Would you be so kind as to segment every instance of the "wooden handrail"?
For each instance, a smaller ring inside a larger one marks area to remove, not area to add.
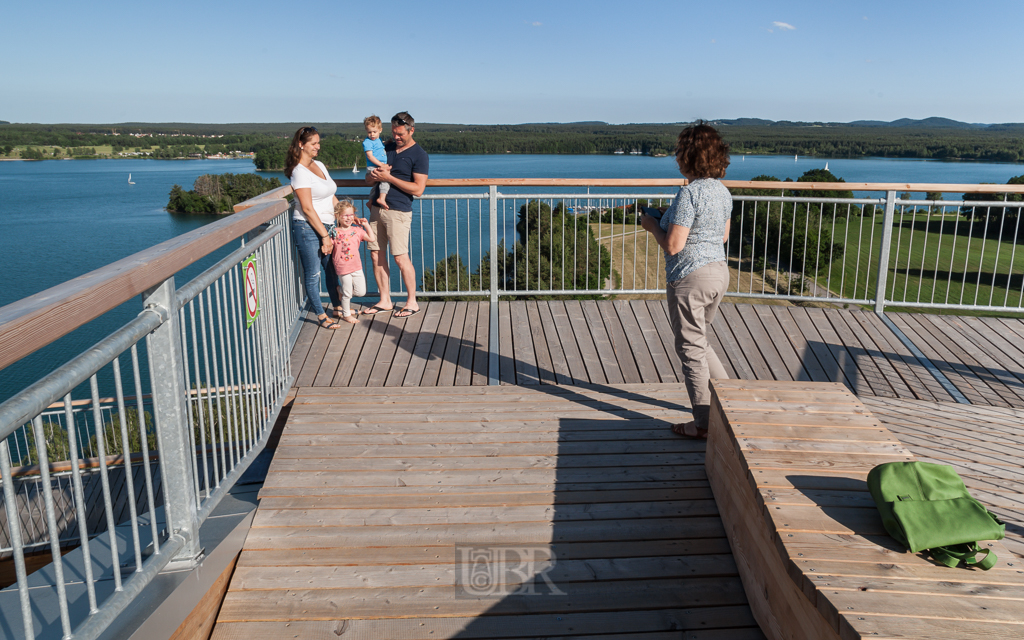
[[[257,204],[242,212],[194,230],[36,294],[0,308],[0,369],[4,368],[134,297],[157,285],[194,262],[286,211],[289,205],[283,200],[273,199]]]
[[[841,191],[883,191],[989,193],[1024,193],[1024,185],[967,184],[897,183],[844,182],[840,183],[791,182],[774,182],[722,180],[725,186],[731,188],[780,190]],[[596,187],[676,187],[688,184],[684,178],[661,179],[551,179],[529,178],[502,178],[498,179],[428,179],[426,187],[478,187],[499,186],[532,187],[571,187],[575,186]],[[367,186],[363,180],[353,179],[335,179],[337,186],[343,188],[363,188]]]

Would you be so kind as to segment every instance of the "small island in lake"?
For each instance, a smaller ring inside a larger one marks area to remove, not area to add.
[[[234,205],[270,190],[282,186],[278,178],[265,178],[252,174],[207,174],[197,177],[192,190],[185,191],[180,185],[175,184],[170,191],[167,208],[168,212],[195,214],[232,214]]]

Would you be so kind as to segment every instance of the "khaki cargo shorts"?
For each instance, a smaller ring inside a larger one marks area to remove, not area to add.
[[[377,240],[376,242],[367,241],[367,247],[373,252],[386,246],[390,246],[391,256],[409,254],[409,244],[411,232],[412,211],[407,212],[381,209],[372,205],[369,221]]]

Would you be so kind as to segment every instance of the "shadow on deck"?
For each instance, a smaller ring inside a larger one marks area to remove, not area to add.
[[[650,638],[762,638],[746,600],[704,470],[704,443],[677,438],[666,427],[690,417],[662,301],[500,303],[500,386],[487,386],[487,303],[432,303],[419,315],[403,322],[385,315],[333,333],[306,326],[292,355],[296,397],[261,494],[261,502],[221,609],[214,639],[319,637],[420,638],[629,637]],[[898,323],[964,396],[989,406],[960,405],[873,313],[727,304],[714,326],[714,346],[737,379],[842,381],[921,459],[954,464],[977,497],[1007,521],[1007,548],[1023,557],[1024,457],[1022,355],[1006,336],[1020,327],[944,317],[900,316]]]

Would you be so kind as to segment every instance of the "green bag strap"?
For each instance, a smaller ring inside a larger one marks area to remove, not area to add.
[[[990,549],[981,549],[975,542],[957,546],[966,547],[966,550],[960,550],[954,547],[939,547],[927,550],[935,560],[949,567],[954,568],[962,562],[967,566],[975,566],[986,571],[994,567],[998,560],[997,555]],[[983,554],[980,559],[976,556],[980,553]]]

